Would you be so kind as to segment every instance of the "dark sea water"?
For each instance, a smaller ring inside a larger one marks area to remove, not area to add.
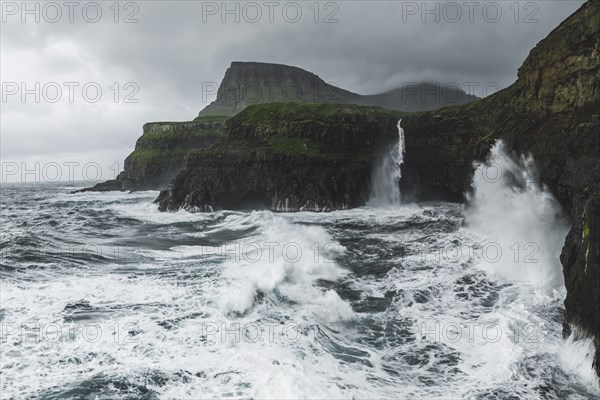
[[[542,242],[534,255],[538,263],[522,264],[526,249],[517,258],[503,243],[512,228],[522,232],[522,225],[489,222],[494,229],[510,229],[497,242],[513,262],[510,266],[483,252],[489,242],[477,221],[494,217],[489,210],[464,211],[462,204],[437,203],[319,213],[276,214],[266,211],[198,213],[160,213],[152,202],[158,192],[68,194],[77,184],[2,185],[1,277],[1,398],[6,399],[187,399],[235,397],[272,398],[346,398],[593,399],[600,394],[591,366],[591,342],[561,339],[564,286],[553,284],[552,266]],[[504,213],[502,223],[512,218]]]

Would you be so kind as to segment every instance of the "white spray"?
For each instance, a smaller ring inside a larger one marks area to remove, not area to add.
[[[563,285],[563,276],[559,258],[564,241],[569,228],[562,215],[560,205],[548,190],[536,181],[533,157],[522,157],[516,162],[506,152],[502,141],[498,141],[492,148],[486,162],[478,165],[473,180],[474,193],[469,196],[465,217],[466,225],[485,237],[488,241],[482,246],[483,268],[508,280],[526,281],[538,284],[559,287]]]
[[[397,125],[398,131],[398,144],[390,150],[388,154],[382,159],[380,163],[374,171],[372,179],[372,188],[371,197],[368,203],[369,206],[377,207],[386,206],[396,206],[400,204],[400,190],[399,186],[401,175],[401,167],[403,163],[405,148],[404,130],[401,126],[401,120],[399,120]]]

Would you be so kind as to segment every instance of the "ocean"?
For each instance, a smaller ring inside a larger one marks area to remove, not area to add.
[[[110,399],[299,398],[502,399],[592,399],[600,395],[596,376],[592,370],[593,346],[589,340],[562,337],[565,290],[558,256],[569,226],[551,194],[535,183],[514,182],[521,172],[524,177],[533,160],[513,160],[497,145],[491,156],[510,180],[476,173],[468,206],[453,203],[389,204],[370,203],[367,207],[326,213],[274,213],[266,210],[160,213],[152,202],[159,192],[69,193],[85,183],[2,184],[1,205],[0,321],[2,329],[0,380],[2,399]]]

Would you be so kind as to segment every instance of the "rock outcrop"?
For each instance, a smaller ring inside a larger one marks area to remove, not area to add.
[[[188,168],[178,175],[169,189],[162,192],[157,200],[161,210],[176,210],[183,208],[190,210],[265,208],[280,211],[293,211],[306,210],[317,211],[343,209],[364,205],[368,199],[373,165],[383,150],[398,140],[397,124],[399,113],[378,108],[352,105],[274,103],[248,107],[241,113],[227,121],[224,140],[202,151],[195,152],[188,157]]]
[[[432,110],[447,106],[464,104],[479,99],[474,95],[465,93],[458,85],[443,85],[436,83],[407,83],[400,88],[376,95],[362,95],[342,89],[332,84],[327,83],[315,74],[296,67],[278,64],[251,62],[233,62],[226,72],[217,92],[217,98],[199,113],[199,116],[210,115],[235,115],[250,105],[278,102],[300,102],[367,105],[399,110],[407,112]]]
[[[83,189],[78,192],[95,191],[130,190],[155,190],[165,188],[181,170],[185,167],[187,154],[192,150],[204,148],[217,142],[222,138],[225,118],[215,117],[205,117],[189,122],[164,122],[148,123],[144,125],[142,135],[136,142],[135,150],[125,159],[123,170],[115,179],[100,183],[90,188]]]

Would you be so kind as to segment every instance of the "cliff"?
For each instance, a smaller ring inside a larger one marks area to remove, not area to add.
[[[199,113],[199,116],[212,115],[235,115],[250,105],[278,102],[297,102],[368,105],[410,112],[432,110],[451,105],[464,104],[479,98],[466,93],[456,85],[443,86],[435,83],[413,83],[384,93],[372,95],[362,95],[348,91],[327,83],[315,74],[296,67],[278,64],[251,62],[233,62],[226,72],[217,92],[217,98]]]
[[[354,104],[379,106],[408,111],[430,110],[453,104],[461,104],[475,100],[477,96],[469,95],[455,86],[445,87],[432,83],[409,84],[405,89],[397,89],[378,95],[362,96],[326,83],[315,74],[296,67],[277,64],[250,62],[233,62],[227,70],[218,90],[217,99],[200,112],[198,118],[188,122],[164,122],[148,123],[144,125],[143,134],[138,140],[134,151],[125,159],[123,172],[116,178],[79,191],[144,190],[157,190],[166,188],[169,184],[185,166],[185,158],[192,151],[202,149],[217,142],[223,133],[224,122],[227,118],[237,114],[250,105],[280,102],[295,103]]]
[[[403,122],[406,134],[406,152],[402,186],[414,198],[435,197],[456,198],[468,190],[472,170],[468,165],[474,160],[483,159],[493,139],[502,138],[509,149],[518,154],[533,154],[541,182],[549,188],[569,214],[572,226],[562,250],[561,258],[567,291],[564,331],[567,335],[575,325],[585,334],[596,339],[596,348],[600,349],[600,99],[600,3],[589,1],[552,32],[532,50],[518,73],[518,80],[510,87],[480,101],[461,106],[406,117]],[[595,366],[600,374],[600,351],[597,350]]]
[[[311,210],[316,211],[343,209],[364,205],[368,199],[373,165],[382,151],[398,139],[397,123],[400,113],[379,108],[351,105],[284,103],[251,106],[226,122],[224,139],[211,147],[191,154],[188,159],[188,167],[178,175],[169,189],[162,192],[157,200],[161,210],[176,210],[183,208],[190,210],[264,208],[281,211]]]
[[[128,190],[154,190],[166,187],[172,180],[185,166],[187,153],[195,149],[201,149],[215,143],[222,138],[225,118],[219,117],[205,117],[188,122],[158,122],[145,124],[143,128],[143,134],[137,141],[134,151],[125,159],[123,171],[115,179],[100,183],[90,188],[83,189],[78,192],[95,191]]]

